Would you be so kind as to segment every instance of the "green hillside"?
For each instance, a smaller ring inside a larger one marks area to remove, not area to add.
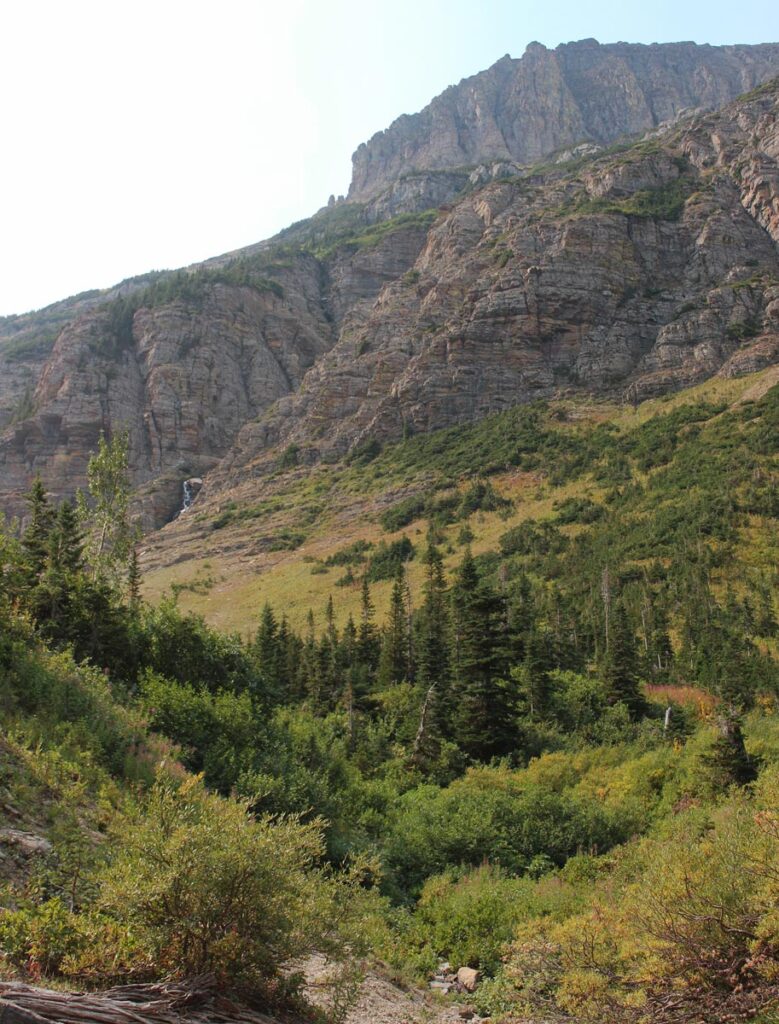
[[[183,975],[216,966],[226,986],[279,999],[281,968],[310,948],[367,949],[407,980],[429,978],[441,959],[478,968],[485,977],[472,999],[491,1018],[604,1022],[774,1020],[779,998],[779,741],[776,586],[779,504],[779,388],[769,372],[743,381],[722,381],[635,409],[567,401],[521,407],[471,425],[355,451],[346,462],[304,470],[288,451],[261,499],[193,513],[193,547],[203,559],[151,574],[141,600],[132,543],[116,505],[105,544],[95,501],[54,509],[38,487],[21,537],[7,529],[1,547],[2,824],[51,843],[31,854],[0,834],[5,887],[0,915],[0,962],[5,973],[98,987],[122,978]],[[248,531],[269,545],[266,571],[242,577],[208,550],[209,538],[239,540]],[[215,613],[227,603],[241,634],[221,632],[190,609]],[[181,856],[189,857],[191,885],[179,887]]]

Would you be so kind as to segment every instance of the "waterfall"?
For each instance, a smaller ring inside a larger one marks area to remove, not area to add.
[[[190,477],[182,481],[182,494],[181,505],[177,514],[180,515],[189,510],[194,503],[203,485],[203,480],[199,477]]]
[[[183,493],[182,506],[180,512],[180,514],[188,510],[191,506],[194,498],[192,485],[189,479],[183,482]]]

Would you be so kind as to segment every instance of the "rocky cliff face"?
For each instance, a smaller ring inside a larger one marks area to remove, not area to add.
[[[403,273],[415,259],[425,239],[425,230],[411,226],[365,252],[336,252],[326,263],[302,252],[267,266],[274,287],[214,282],[211,277],[195,278],[183,297],[146,305],[142,299],[124,336],[117,336],[114,305],[104,305],[81,316],[63,328],[37,377],[24,393],[28,411],[0,435],[0,503],[11,514],[23,510],[20,496],[38,471],[55,496],[67,495],[86,485],[86,466],[101,433],[124,428],[129,432],[131,467],[146,528],[162,525],[181,507],[183,479],[208,472],[227,451],[241,426],[263,414],[276,400],[297,390],[307,370],[335,341],[345,312],[374,297],[385,283]]]
[[[505,56],[490,68],[449,88],[418,114],[405,115],[357,149],[353,157],[353,174],[349,199],[371,200],[405,175],[508,159],[525,165],[542,159],[555,151],[588,140],[605,145],[626,134],[642,133],[676,118],[688,108],[716,109],[779,73],[779,44],[715,47],[684,43],[645,46],[622,43],[603,45],[591,38],[549,49],[538,43],[530,44],[521,59]]]
[[[21,495],[37,471],[57,497],[84,486],[86,465],[102,431],[129,430],[132,474],[145,527],[160,526],[178,512],[186,478],[206,477],[197,501],[202,504],[276,466],[279,446],[297,445],[304,462],[342,454],[371,438],[382,441],[476,418],[512,405],[574,389],[633,400],[695,383],[715,373],[742,374],[779,360],[779,79],[719,112],[691,114],[635,143],[600,152],[590,143],[573,147],[561,163],[534,169],[517,165],[527,137],[538,147],[591,138],[672,117],[681,105],[707,105],[762,77],[778,47],[603,47],[587,42],[549,52],[535,46],[520,62],[506,61],[434,102],[426,131],[411,133],[432,159],[462,162],[447,111],[472,109],[468,131],[457,129],[458,144],[483,157],[482,139],[511,140],[474,171],[453,169],[402,175],[368,201],[340,203],[268,242],[189,270],[172,289],[142,282],[0,325],[0,504],[10,513],[22,511]],[[558,76],[559,94],[543,76],[535,78],[537,106],[526,107],[532,66]],[[401,170],[389,160],[381,175]]]
[[[267,450],[280,443],[296,443],[314,459],[325,453],[341,454],[370,437],[385,440],[473,419],[503,408],[573,388],[635,400],[690,385],[716,373],[740,373],[779,359],[779,82],[720,114],[695,117],[671,132],[627,149],[545,174],[491,183],[442,211],[410,273],[384,287],[373,304],[351,314],[336,344],[308,373],[301,391],[278,402],[266,418],[244,426],[233,449],[210,478],[211,490],[235,485],[249,471],[262,472]]]

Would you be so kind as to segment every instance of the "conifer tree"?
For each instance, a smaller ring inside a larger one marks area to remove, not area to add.
[[[302,680],[302,657],[304,645],[302,639],[291,630],[286,615],[282,615],[278,630],[279,668],[283,689],[283,698],[288,701],[297,701],[304,699],[305,691]]]
[[[128,604],[131,612],[135,613],[139,610],[141,602],[141,575],[138,557],[137,545],[133,545],[128,563],[127,584],[127,592]]]
[[[426,578],[423,588],[423,603],[420,610],[417,646],[418,674],[419,681],[423,688],[436,684],[441,700],[447,699],[450,661],[448,608],[446,597],[446,586],[442,557],[437,547],[431,543],[427,549],[425,557]]]
[[[364,575],[362,580],[361,599],[361,619],[358,631],[358,658],[368,669],[372,673],[377,667],[380,648],[379,632],[374,621],[375,609],[371,597],[367,575]]]
[[[406,604],[405,572],[401,563],[396,575],[391,594],[389,616],[383,634],[378,673],[378,684],[381,689],[410,678],[409,654],[408,615]]]
[[[36,476],[30,490],[25,496],[29,509],[29,520],[22,536],[22,546],[24,550],[29,574],[33,581],[42,571],[49,554],[50,535],[54,525],[55,513],[49,501],[40,476]]]
[[[413,749],[413,759],[420,767],[425,767],[435,759],[440,748],[441,740],[449,734],[450,662],[450,622],[442,557],[429,532],[425,560],[426,573],[423,588],[423,603],[417,618],[417,679],[421,693],[420,717]]]
[[[645,702],[639,687],[639,669],[635,637],[630,625],[623,601],[618,601],[613,609],[609,632],[610,636],[609,645],[601,664],[601,671],[611,703],[625,703],[632,717],[638,717],[645,708]]]
[[[507,753],[514,747],[516,739],[515,711],[510,691],[501,679],[508,667],[502,629],[502,609],[500,596],[484,581],[480,579],[470,549],[466,550],[452,589],[454,632],[453,659],[453,737],[464,752],[475,759],[488,759],[492,756]]]
[[[718,735],[709,754],[703,756],[703,761],[713,772],[718,788],[725,789],[732,785],[745,786],[757,779],[757,766],[746,750],[740,720],[736,712],[731,709],[722,712],[717,720]]]
[[[60,503],[50,536],[49,549],[49,555],[50,561],[57,565],[63,572],[74,575],[84,570],[84,539],[76,510],[72,504],[67,500]]]
[[[318,647],[315,635],[315,622],[313,612],[310,608],[307,618],[307,628],[301,656],[301,672],[302,690],[306,695],[310,708],[314,714],[322,714],[324,707],[324,699],[323,686],[318,655]]]
[[[518,683],[518,696],[526,715],[532,720],[543,718],[547,710],[549,699],[549,670],[555,667],[550,656],[553,642],[552,636],[547,632],[536,629],[531,631],[525,639],[525,655],[520,670],[515,676]]]
[[[271,605],[267,601],[262,610],[260,622],[254,641],[254,650],[268,695],[273,700],[280,700],[282,684],[280,668],[280,655],[278,625]]]

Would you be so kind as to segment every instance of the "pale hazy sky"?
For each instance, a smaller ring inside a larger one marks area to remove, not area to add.
[[[506,53],[519,57],[532,39],[550,46],[591,35],[601,41],[745,43],[779,41],[779,4],[774,0],[659,0],[644,2],[485,0],[281,0],[131,0],[0,0],[0,315],[25,311],[91,287],[104,287],[133,274],[191,263],[262,239],[324,205],[330,193],[346,193],[350,176],[350,157],[356,146],[401,114],[416,111],[447,86],[486,67]]]

